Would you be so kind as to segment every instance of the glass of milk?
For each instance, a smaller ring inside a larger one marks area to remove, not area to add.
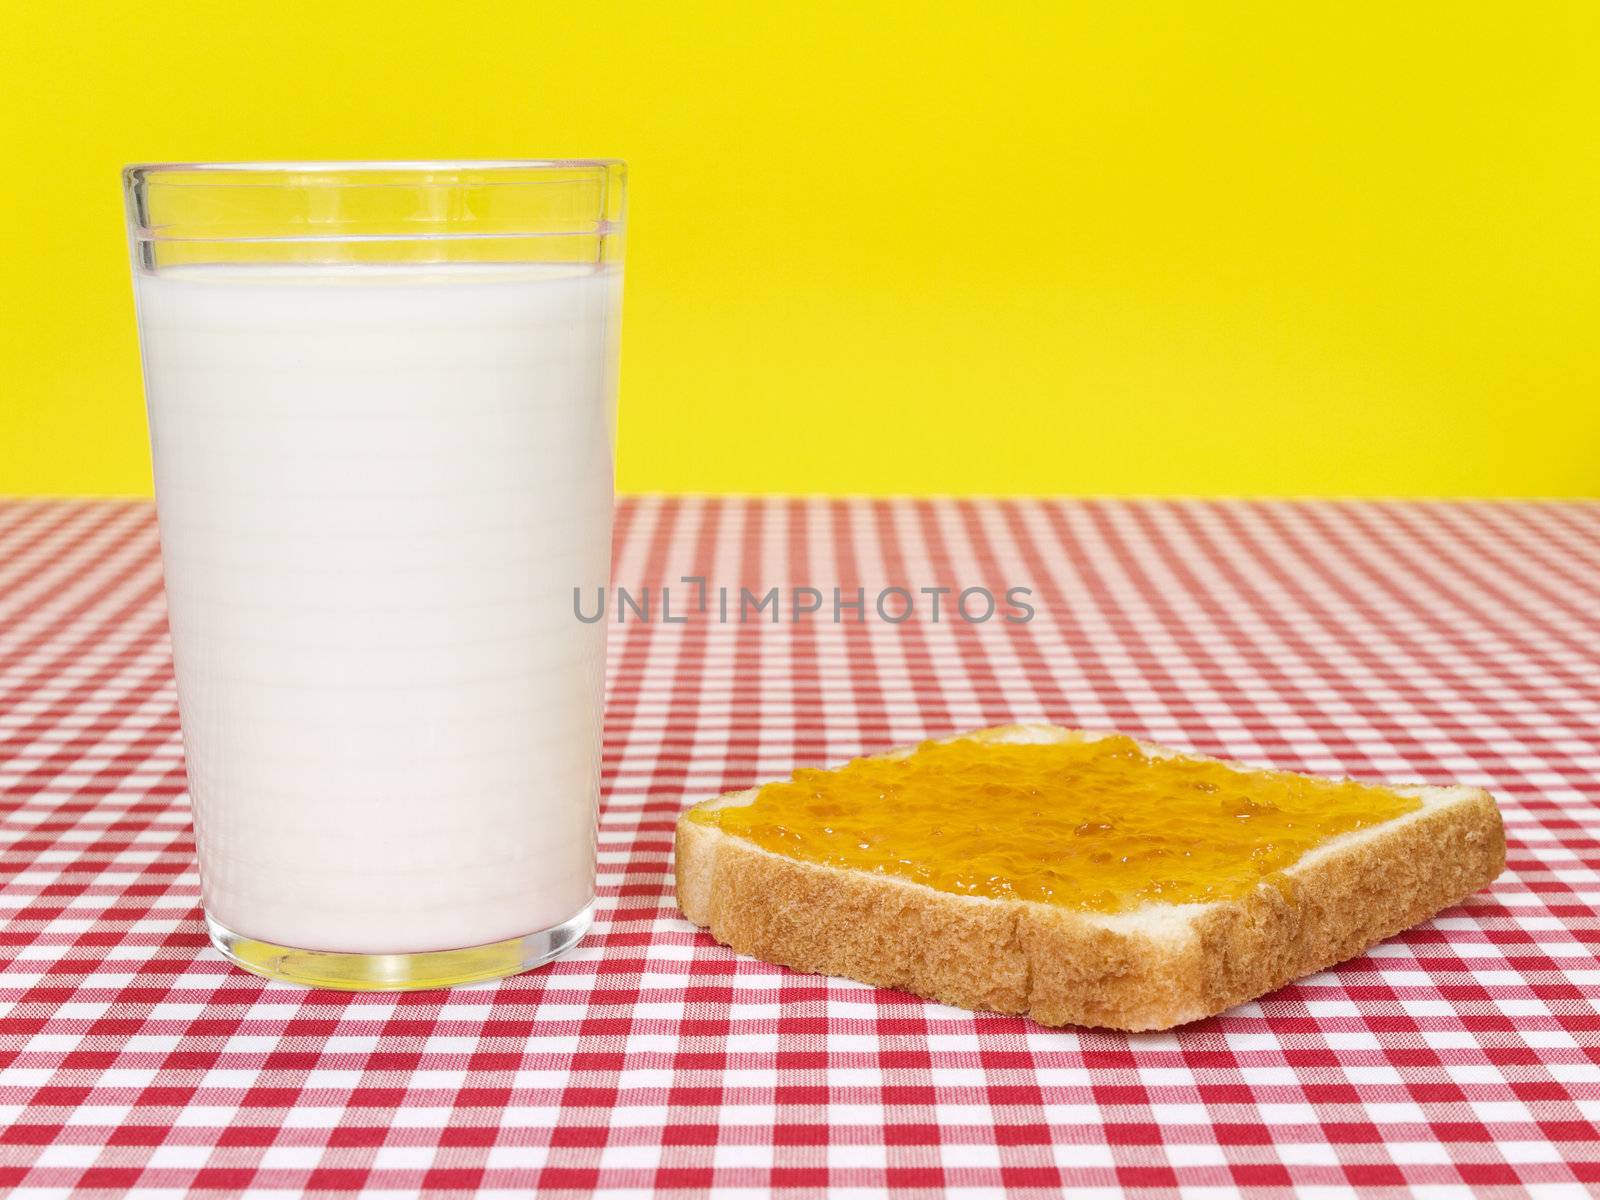
[[[576,620],[573,597],[607,585],[613,500],[613,442],[623,237],[624,167],[613,160],[135,165],[124,172],[167,598],[206,921],[215,947],[240,967],[271,978],[330,988],[396,990],[445,986],[510,975],[549,961],[582,938],[592,914],[605,627]]]

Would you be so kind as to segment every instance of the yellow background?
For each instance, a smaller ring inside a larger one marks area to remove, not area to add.
[[[145,493],[150,483],[116,169],[132,160],[618,155],[633,167],[619,482],[626,489],[868,492],[1595,495],[1600,489],[1600,4],[937,4],[232,2],[84,3],[3,0],[3,247],[0,251],[0,493]]]

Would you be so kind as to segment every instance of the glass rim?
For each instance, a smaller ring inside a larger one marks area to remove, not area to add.
[[[495,173],[588,170],[603,172],[626,167],[625,159],[599,157],[593,158],[524,159],[357,160],[262,160],[134,163],[123,166],[121,174],[127,183],[170,175],[238,175],[357,176],[353,179],[329,180],[345,186],[397,186],[394,180],[363,182],[359,177],[362,173],[409,174],[420,176],[444,172]],[[193,182],[213,187],[266,185],[266,181],[230,181],[222,177]],[[191,186],[178,179],[165,179],[163,186]],[[297,183],[301,186],[314,181],[302,178]]]

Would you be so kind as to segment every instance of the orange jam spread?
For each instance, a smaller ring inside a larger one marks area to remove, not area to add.
[[[1386,788],[1277,772],[1242,772],[1214,762],[1149,756],[1128,737],[1114,736],[1091,742],[1011,745],[981,735],[943,743],[927,742],[902,759],[856,759],[838,770],[798,769],[790,781],[767,784],[748,805],[693,811],[689,818],[800,861],[892,875],[955,894],[1038,901],[1109,914],[1153,903],[1205,902],[1244,896],[1265,880],[1288,891],[1288,880],[1278,874],[1323,841],[1417,810],[1421,802]]]

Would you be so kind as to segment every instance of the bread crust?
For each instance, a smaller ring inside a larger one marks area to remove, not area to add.
[[[959,896],[904,879],[792,860],[682,816],[677,824],[675,864],[678,904],[686,917],[738,952],[803,971],[840,976],[915,993],[957,1007],[1026,1014],[1043,1025],[1088,1025],[1132,1031],[1162,1029],[1203,1018],[1349,958],[1465,898],[1494,879],[1504,867],[1504,835],[1499,811],[1488,792],[1473,788],[1406,788],[1426,801],[1421,811],[1321,845],[1285,872],[1287,887],[1263,884],[1244,898],[1201,905],[1149,906],[1133,914],[1101,915],[1028,901]],[[981,731],[996,741],[1023,727],[1031,739],[1074,740],[1095,735],[1033,725]],[[710,801],[717,805],[742,800],[745,792]],[[1172,757],[1180,752],[1147,745],[1146,751]]]

